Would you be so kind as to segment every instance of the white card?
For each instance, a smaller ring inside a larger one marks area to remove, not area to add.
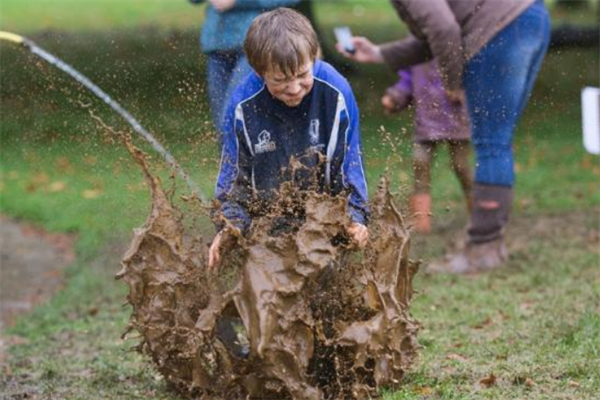
[[[582,90],[581,101],[582,99],[582,111],[583,141],[585,149],[590,153],[595,154],[600,154],[600,88],[587,87]]]

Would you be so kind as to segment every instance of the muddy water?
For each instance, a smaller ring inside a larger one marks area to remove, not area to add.
[[[117,276],[129,286],[128,300],[133,310],[128,330],[141,333],[140,350],[148,354],[168,382],[182,392],[208,399],[365,399],[377,394],[378,388],[396,386],[416,356],[418,323],[408,313],[413,292],[412,279],[419,267],[408,259],[409,235],[383,178],[371,205],[370,243],[363,252],[354,251],[341,240],[348,223],[345,199],[312,192],[298,193],[292,186],[286,186],[273,209],[283,210],[302,206],[303,219],[291,230],[274,232],[275,215],[257,218],[244,238],[229,231],[222,264],[216,272],[207,271],[207,241],[185,229],[182,223],[183,214],[175,208],[163,190],[159,179],[150,173],[142,154],[130,146],[152,190],[152,211],[144,225],[137,230]]]

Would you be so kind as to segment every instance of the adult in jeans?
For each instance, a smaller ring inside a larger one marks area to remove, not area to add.
[[[512,139],[518,120],[526,104],[549,44],[550,20],[542,0],[393,0],[392,3],[401,19],[406,23],[412,34],[403,40],[377,45],[362,37],[352,38],[356,49],[354,54],[345,53],[339,45],[338,50],[348,57],[359,62],[386,63],[395,71],[426,61],[433,57],[438,60],[444,86],[449,97],[455,101],[466,101],[469,112],[475,156],[474,206],[471,213],[467,244],[460,252],[448,256],[442,261],[429,266],[431,270],[455,273],[469,273],[498,267],[507,260],[507,252],[504,243],[504,229],[508,221],[513,196],[514,170]]]
[[[246,33],[255,17],[262,13],[279,7],[296,5],[300,0],[188,0],[196,4],[207,2],[206,17],[200,34],[200,44],[202,52],[207,55],[207,83],[208,95],[212,119],[216,127],[220,126],[225,106],[233,90],[241,81],[252,70],[246,59],[243,49],[243,45]]]

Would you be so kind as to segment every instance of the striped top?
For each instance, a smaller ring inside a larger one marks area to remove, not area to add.
[[[243,229],[248,228],[251,218],[261,213],[249,205],[258,199],[266,208],[283,182],[293,179],[303,189],[315,188],[321,192],[329,192],[333,194],[347,193],[349,214],[353,221],[365,224],[367,217],[367,188],[362,159],[358,108],[348,82],[330,65],[317,59],[313,68],[314,86],[297,107],[289,107],[272,96],[267,89],[262,78],[252,72],[232,94],[221,128],[223,136],[221,164],[214,195],[221,202],[221,210],[225,218]],[[289,167],[293,158],[299,160],[305,168],[292,171]]]

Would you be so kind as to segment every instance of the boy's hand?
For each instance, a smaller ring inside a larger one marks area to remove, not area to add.
[[[219,12],[224,12],[232,8],[235,4],[236,0],[209,0],[212,6]]]
[[[358,62],[365,63],[381,63],[385,62],[381,53],[380,47],[374,44],[368,39],[364,37],[352,37],[352,42],[356,51],[352,54],[345,51],[342,45],[338,43],[336,45],[337,50],[346,57]]]
[[[347,232],[351,237],[354,243],[358,245],[361,249],[366,247],[368,241],[369,235],[368,228],[364,225],[359,223],[353,222],[347,230]]]
[[[216,269],[219,265],[221,261],[221,247],[224,241],[227,248],[229,247],[235,242],[235,238],[241,235],[240,229],[232,226],[228,226],[222,230],[215,236],[211,245],[209,249],[209,253],[208,268],[212,270]]]
[[[221,258],[220,255],[220,247],[222,239],[223,231],[220,231],[214,238],[212,243],[209,249],[209,257],[208,268],[212,270],[216,268],[219,263]]]

